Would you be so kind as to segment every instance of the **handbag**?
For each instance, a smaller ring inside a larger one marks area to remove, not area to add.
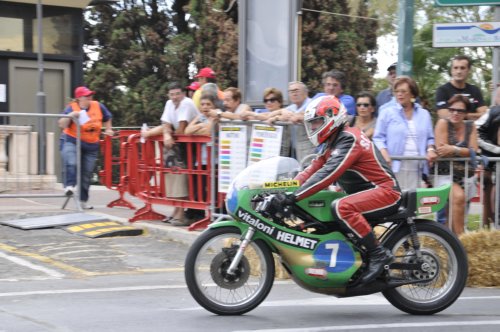
[[[183,148],[183,145],[179,144],[175,144],[172,148],[164,148],[163,154],[164,162],[165,167],[172,168],[186,168],[186,163],[185,152]]]

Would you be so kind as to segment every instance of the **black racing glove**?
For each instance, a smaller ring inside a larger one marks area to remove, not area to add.
[[[270,200],[266,212],[269,216],[273,217],[282,218],[291,216],[291,207],[295,201],[295,196],[292,194],[278,193],[270,197]]]

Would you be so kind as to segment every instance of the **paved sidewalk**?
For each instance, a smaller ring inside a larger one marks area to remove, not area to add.
[[[91,186],[89,204],[95,209],[83,211],[87,213],[107,216],[110,220],[118,221],[124,224],[134,225],[146,228],[149,232],[161,232],[163,236],[171,240],[181,242],[190,245],[200,233],[200,231],[188,231],[187,227],[178,227],[159,221],[140,221],[132,223],[128,222],[129,218],[133,217],[135,211],[128,208],[118,207],[108,208],[107,204],[119,197],[118,191],[110,190],[103,186]],[[71,199],[64,210],[61,209],[66,199],[65,197],[47,198],[2,198],[0,200],[0,220],[9,220],[51,215],[56,215],[77,212],[75,202]],[[156,212],[169,216],[174,208],[155,204],[153,208]],[[133,204],[137,209],[144,206],[143,202],[133,196],[125,195],[126,199]],[[53,194],[63,194],[63,189],[58,189],[49,193]]]

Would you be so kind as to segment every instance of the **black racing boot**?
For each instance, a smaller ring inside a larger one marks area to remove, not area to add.
[[[365,284],[369,283],[376,279],[380,275],[384,269],[384,266],[392,262],[393,258],[394,258],[392,254],[382,246],[378,242],[372,232],[370,233],[359,241],[367,249],[368,259],[368,264],[366,268],[364,273],[361,278],[361,282]]]

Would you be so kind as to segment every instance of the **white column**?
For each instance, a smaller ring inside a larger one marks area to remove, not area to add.
[[[8,158],[6,152],[6,139],[9,135],[8,131],[1,127],[3,127],[4,126],[0,126],[0,175],[4,175],[7,171],[6,166],[7,168]]]
[[[48,132],[46,138],[46,171],[47,175],[54,175],[55,173],[55,159],[56,157],[54,149],[54,144],[55,134],[51,132]]]
[[[29,147],[30,147],[29,152],[29,174],[32,175],[37,175],[38,173],[38,133],[36,132],[30,132],[29,141],[30,142]]]
[[[9,145],[10,147],[9,151],[10,157],[9,170],[11,174],[28,175],[29,149],[29,133],[32,127],[28,126],[16,126],[16,129],[14,133],[11,141]]]

